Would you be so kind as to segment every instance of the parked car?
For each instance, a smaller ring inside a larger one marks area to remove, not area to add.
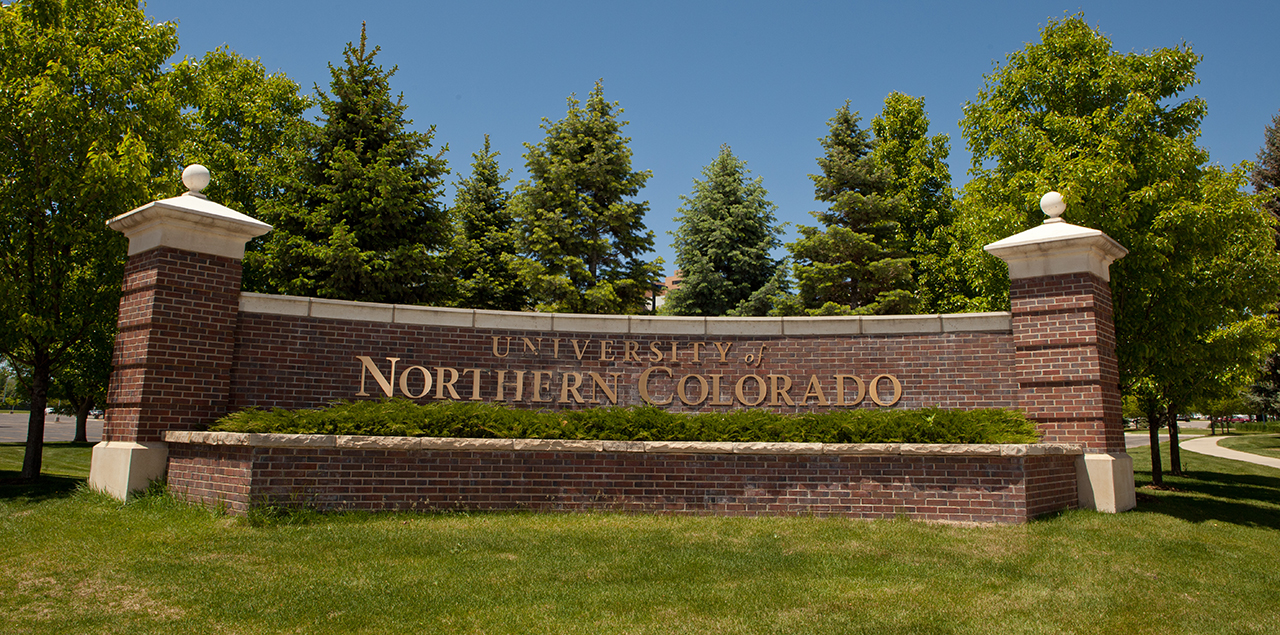
[[[105,413],[103,409],[92,409],[89,414],[93,418],[102,418]]]

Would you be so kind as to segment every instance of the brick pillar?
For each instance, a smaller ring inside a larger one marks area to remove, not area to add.
[[[1051,217],[1040,226],[985,246],[986,250],[1009,264],[1010,296],[1021,408],[1036,422],[1045,442],[1079,444],[1086,452],[1078,462],[1080,507],[1116,512],[1136,506],[1131,459],[1125,451],[1108,266],[1128,251],[1102,232],[1068,224],[1058,218],[1065,208],[1058,193],[1051,192],[1041,199],[1041,208]]]
[[[241,261],[246,241],[269,230],[270,226],[204,198],[199,192],[208,184],[208,170],[192,165],[182,175],[191,191],[177,197],[154,202],[108,221],[108,225],[129,237],[129,259],[125,270],[103,442],[94,447],[89,485],[122,499],[164,474],[168,450],[161,437],[165,430],[189,430],[211,422],[226,412],[241,282]]]

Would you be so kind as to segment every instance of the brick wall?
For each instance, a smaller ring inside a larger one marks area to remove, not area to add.
[[[241,269],[239,260],[162,247],[132,256],[126,266],[113,363],[114,367],[107,398],[108,406],[103,436],[106,441],[160,441],[165,430],[190,430],[210,423],[227,411],[234,344],[234,327],[238,313]]]
[[[390,358],[397,358],[396,372],[418,365],[432,375],[432,390],[416,401],[463,400],[497,401],[497,372],[506,370],[503,402],[534,408],[581,408],[614,403],[590,378],[593,371],[616,387],[617,405],[645,404],[638,388],[642,374],[647,370],[651,397],[675,411],[703,411],[742,407],[735,394],[738,380],[748,401],[766,395],[758,406],[781,412],[828,410],[837,404],[836,375],[848,374],[868,384],[880,375],[893,375],[901,384],[901,397],[893,407],[1010,408],[1018,406],[1013,344],[1007,332],[978,332],[845,336],[652,335],[520,330],[501,330],[386,323],[243,312],[237,324],[235,360],[231,375],[231,409],[254,406],[296,408],[321,406],[335,400],[357,398],[363,372],[365,389],[371,399],[383,395],[372,375],[363,371],[357,356],[369,356],[384,374],[390,374]],[[410,394],[423,389],[422,371],[414,371],[409,378]],[[890,379],[879,380],[880,399],[887,402],[894,391]],[[855,400],[858,380],[844,379],[845,401]],[[453,376],[440,368],[457,370],[461,375],[450,392],[439,385]],[[520,400],[515,399],[514,376],[523,370]],[[868,388],[859,406],[877,407]],[[396,396],[403,395],[398,377],[389,379]],[[535,370],[549,373],[538,377],[541,395],[533,390]],[[686,404],[676,386],[683,377],[685,382]],[[714,390],[718,381],[720,405],[711,405]],[[581,378],[576,394],[564,387]],[[818,387],[808,384],[816,376]]]
[[[1046,443],[1079,443],[1092,452],[1125,452],[1110,289],[1108,282],[1090,273],[1074,273],[1012,280],[1010,293],[1013,316],[1013,338],[1016,348],[1016,373],[1019,389],[1018,406],[1037,422]]]
[[[618,443],[613,445],[548,441],[391,439],[336,437],[347,448],[315,438],[290,445],[289,435],[233,435],[225,433],[185,433],[171,437],[169,487],[177,494],[196,502],[242,514],[247,500],[256,505],[308,506],[324,510],[523,510],[556,511],[607,510],[630,512],[733,515],[813,515],[872,519],[900,517],[931,521],[978,523],[1019,523],[1035,516],[1076,507],[1075,451],[1062,447],[947,446],[928,453],[925,446],[818,446],[822,444],[716,444],[662,444]],[[415,443],[454,443],[454,448],[396,448]],[[513,449],[515,443],[543,444],[542,448]],[[497,443],[507,443],[508,449],[491,449]]]

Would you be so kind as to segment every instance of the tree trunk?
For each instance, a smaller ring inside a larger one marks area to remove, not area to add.
[[[1152,485],[1158,487],[1163,487],[1163,476],[1161,463],[1159,439],[1158,431],[1160,426],[1160,414],[1157,412],[1148,412],[1147,417],[1149,429],[1150,442],[1151,464]]]
[[[1166,414],[1168,421],[1168,426],[1170,433],[1170,474],[1176,476],[1183,476],[1180,459],[1179,436],[1179,424],[1176,416],[1176,412],[1171,408]]]
[[[25,481],[34,481],[39,477],[42,466],[43,439],[45,424],[45,412],[50,373],[50,365],[46,355],[37,353],[36,359],[32,369],[28,431],[21,477]]]
[[[75,436],[72,442],[79,443],[87,443],[87,419],[94,404],[92,399],[86,398],[77,405]]]

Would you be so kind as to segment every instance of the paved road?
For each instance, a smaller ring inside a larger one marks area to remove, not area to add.
[[[0,411],[0,443],[26,442],[29,414],[24,412],[10,414],[6,411]],[[75,418],[71,416],[47,414],[45,420],[45,430],[44,441],[49,442],[73,441],[75,434]],[[103,420],[91,418],[87,421],[87,439],[91,442],[99,442],[102,437]]]
[[[1140,433],[1125,433],[1126,448],[1145,447],[1150,445],[1150,436],[1148,432],[1144,431]],[[1168,433],[1159,433],[1160,442],[1167,442],[1169,439]]]
[[[1218,441],[1226,437],[1218,436],[1212,437],[1201,437],[1184,441],[1179,444],[1182,449],[1206,455],[1262,465],[1280,469],[1280,459],[1263,456],[1229,449],[1218,446]]]

